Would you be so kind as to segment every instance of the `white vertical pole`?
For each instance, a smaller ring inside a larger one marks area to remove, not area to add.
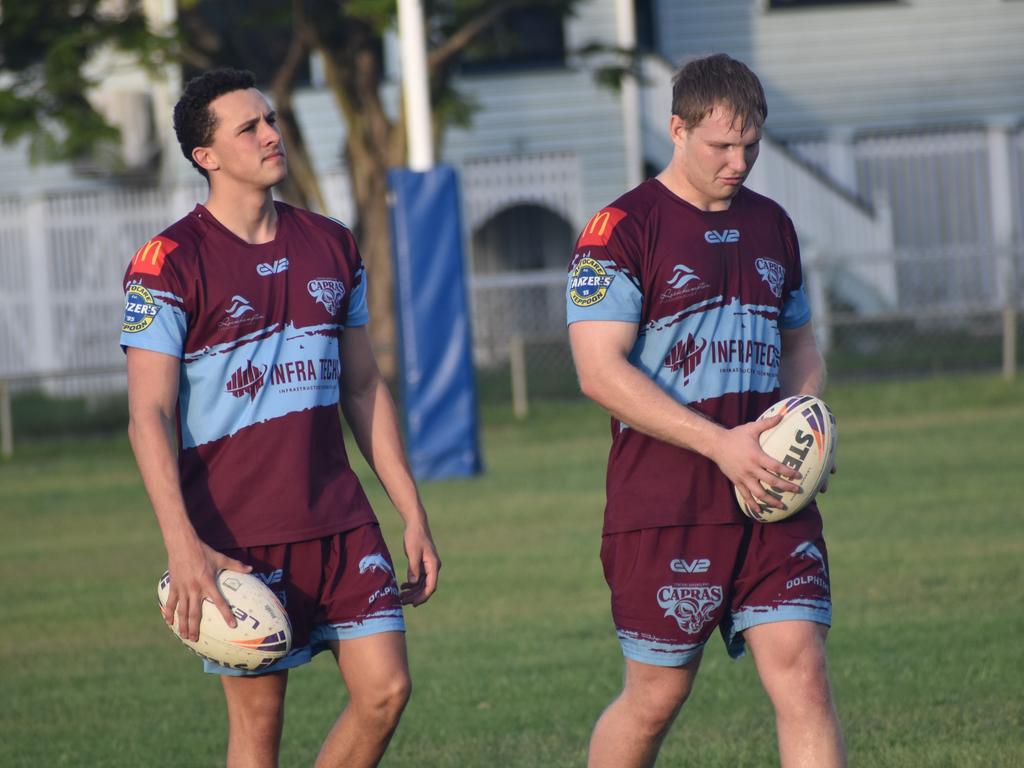
[[[626,169],[626,187],[631,189],[643,182],[643,163],[641,133],[641,104],[638,84],[634,75],[626,74],[621,84],[621,99],[623,119],[623,140]],[[619,47],[625,49],[634,49],[636,45],[636,34],[634,5],[633,0],[615,0],[616,20],[616,42]]]
[[[1016,355],[1017,303],[1013,247],[1014,243],[1014,216],[1011,172],[1012,160],[1010,129],[1014,121],[1004,118],[991,121],[988,130],[988,143],[990,202],[993,243],[996,250],[997,273],[1003,320],[1003,375],[1007,380],[1015,377],[1017,365]]]
[[[54,276],[49,256],[48,239],[49,227],[46,209],[47,203],[45,196],[29,198],[25,207],[25,230],[26,236],[29,295],[39,299],[30,303],[32,337],[29,344],[30,358],[29,370],[36,373],[51,372],[59,368],[58,340],[53,308],[56,303],[52,299],[55,292]]]
[[[408,149],[408,165],[412,171],[426,171],[434,166],[434,156],[426,56],[424,18],[422,0],[398,0],[398,19],[403,93]]]

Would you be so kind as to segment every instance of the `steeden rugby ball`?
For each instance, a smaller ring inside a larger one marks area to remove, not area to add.
[[[826,482],[834,463],[837,444],[837,435],[834,415],[824,401],[814,396],[801,395],[784,399],[773,405],[760,416],[759,420],[770,418],[781,412],[785,415],[778,425],[761,433],[760,444],[765,453],[799,472],[803,477],[796,483],[801,486],[801,493],[780,492],[763,485],[769,493],[785,505],[786,509],[759,504],[758,510],[747,507],[738,489],[733,488],[740,507],[748,517],[760,522],[775,522],[794,515],[808,505]]]
[[[177,614],[171,629],[184,644],[200,656],[222,666],[245,671],[255,671],[265,668],[287,654],[291,650],[292,632],[288,616],[276,595],[257,577],[249,574],[222,569],[218,575],[218,587],[231,607],[237,623],[235,629],[229,626],[213,602],[207,598],[203,603],[198,642],[180,638]],[[170,573],[165,571],[158,584],[158,598],[161,609],[165,606],[169,591]]]

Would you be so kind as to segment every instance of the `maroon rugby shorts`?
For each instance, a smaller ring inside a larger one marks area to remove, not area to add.
[[[697,656],[717,626],[733,659],[744,653],[743,630],[770,622],[799,620],[831,625],[831,601],[827,556],[819,513],[811,510],[772,524],[693,525],[644,529],[607,535],[602,540],[601,557],[607,582],[610,586],[613,619],[625,658],[660,666],[682,666]]]
[[[268,673],[298,666],[309,662],[314,655],[329,648],[328,641],[351,639],[384,632],[405,630],[402,608],[392,560],[378,525],[373,522],[354,529],[312,540],[279,545],[260,546],[227,550],[225,554],[253,567],[252,574],[263,580],[278,597],[288,613],[293,632],[292,651],[274,664],[255,673],[226,668],[209,661],[204,661],[204,670],[210,673],[237,676]]]

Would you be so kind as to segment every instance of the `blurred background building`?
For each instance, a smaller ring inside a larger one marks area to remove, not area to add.
[[[473,308],[475,353],[485,391],[506,392],[513,372],[537,394],[575,392],[564,327],[564,271],[577,234],[591,214],[666,165],[672,151],[667,136],[673,69],[688,58],[722,50],[748,63],[762,78],[770,104],[765,141],[749,185],[786,207],[799,232],[819,332],[835,375],[898,373],[979,367],[1016,369],[1021,285],[1024,160],[1024,2],[1017,0],[581,0],[569,17],[542,7],[511,11],[484,44],[465,50],[451,82],[473,107],[469,124],[447,130],[438,156],[460,172]],[[178,152],[169,113],[190,68],[171,66],[154,77],[111,54],[89,64],[104,75],[91,100],[122,132],[118,151],[85,162],[32,165],[22,143],[0,149],[0,378],[97,370],[48,387],[92,391],[123,388],[123,376],[102,372],[123,364],[117,341],[123,268],[137,247],[202,199],[206,187]],[[315,54],[303,63],[293,104],[324,196],[324,212],[351,223],[357,215],[342,147],[347,125],[325,85],[323,61]],[[393,34],[384,36],[385,102],[397,105],[399,65]],[[152,22],[172,28],[182,17],[172,1],[144,0]],[[629,63],[616,89],[601,83],[602,71]]]

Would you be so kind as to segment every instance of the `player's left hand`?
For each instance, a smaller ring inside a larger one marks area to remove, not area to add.
[[[403,604],[417,606],[427,601],[436,589],[441,564],[425,516],[422,520],[407,525],[404,534],[404,548],[408,562],[407,581],[401,585],[401,600]]]

